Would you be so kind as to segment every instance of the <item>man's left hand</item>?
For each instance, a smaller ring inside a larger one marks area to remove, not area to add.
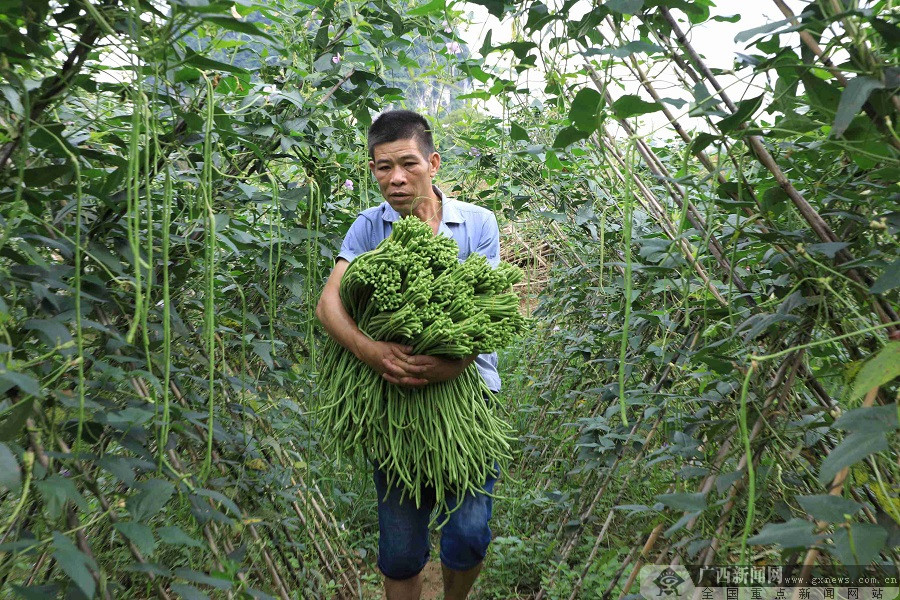
[[[391,371],[401,370],[407,372],[407,376],[395,376],[388,373],[383,374],[384,379],[391,383],[408,387],[421,388],[428,384],[451,380],[460,375],[475,359],[475,355],[460,359],[449,359],[426,355],[411,355],[407,359],[389,358],[384,359],[385,365],[394,367]]]

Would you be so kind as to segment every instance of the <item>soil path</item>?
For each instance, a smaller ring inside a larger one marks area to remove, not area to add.
[[[429,561],[426,565],[423,571],[423,586],[421,600],[441,600],[443,597],[443,589],[441,563],[438,561]],[[382,600],[384,600],[385,597],[382,591]]]

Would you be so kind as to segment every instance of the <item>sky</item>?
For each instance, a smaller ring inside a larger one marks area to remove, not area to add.
[[[688,38],[711,68],[733,69],[736,53],[754,54],[754,49],[747,49],[744,43],[736,43],[734,39],[737,33],[786,18],[773,2],[761,0],[716,0],[710,15],[730,16],[740,14],[741,18],[737,23],[711,21],[692,28]],[[490,14],[484,6],[468,2],[456,6],[468,14],[470,23],[459,32],[461,36],[475,55],[490,30],[493,46],[509,41],[513,38],[514,22],[509,16],[502,22]],[[660,64],[651,71],[651,78],[657,88],[665,95],[689,100],[671,70]],[[517,81],[529,88],[533,103],[540,103],[544,85],[541,69],[527,70]],[[733,99],[738,99],[747,94],[752,97],[759,94],[746,82],[724,75],[719,78]],[[613,96],[631,93],[651,100],[623,67],[621,72],[612,75],[624,87]],[[665,126],[664,117],[660,112],[644,117],[644,132]],[[590,9],[592,2],[585,1],[577,3],[569,14],[570,19],[577,20]],[[798,15],[806,3],[799,0],[786,0],[786,4]],[[496,114],[500,107],[499,101],[490,100],[485,107],[488,111]],[[672,11],[684,31],[689,27],[679,10]],[[489,61],[504,70],[508,63],[498,63],[498,53],[490,54]],[[507,70],[504,77],[515,78],[515,72]],[[567,68],[574,72],[578,66],[576,62]],[[544,0],[549,6],[555,2]]]

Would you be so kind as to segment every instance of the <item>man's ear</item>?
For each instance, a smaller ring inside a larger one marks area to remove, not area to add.
[[[434,177],[440,167],[441,162],[441,158],[439,153],[435,152],[431,154],[430,161],[431,176]]]
[[[374,160],[370,160],[368,163],[368,166],[370,170],[374,175],[375,172],[375,164]]]

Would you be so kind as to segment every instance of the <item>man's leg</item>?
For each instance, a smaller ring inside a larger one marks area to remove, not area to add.
[[[455,571],[442,564],[442,568],[444,592],[444,600],[465,600],[474,582],[481,570],[483,563],[479,563],[475,566],[465,571]]]
[[[419,600],[421,594],[422,582],[421,572],[428,560],[430,552],[430,541],[428,535],[428,524],[435,500],[433,493],[423,489],[422,506],[417,508],[411,499],[407,498],[400,502],[401,491],[394,487],[386,497],[387,482],[384,473],[377,468],[373,471],[378,503],[379,539],[378,567],[385,576],[384,587],[387,600]]]
[[[480,493],[475,495],[467,494],[458,501],[462,504],[454,511],[455,501],[450,503],[451,513],[441,532],[441,557],[444,581],[445,600],[465,600],[482,567],[482,563],[492,536],[488,522],[492,514],[492,498],[485,494]],[[490,475],[483,489],[492,494],[497,475]]]
[[[384,587],[387,600],[420,600],[422,588],[422,576],[421,572],[416,575],[408,579],[402,580],[394,580],[386,576],[384,580]]]

